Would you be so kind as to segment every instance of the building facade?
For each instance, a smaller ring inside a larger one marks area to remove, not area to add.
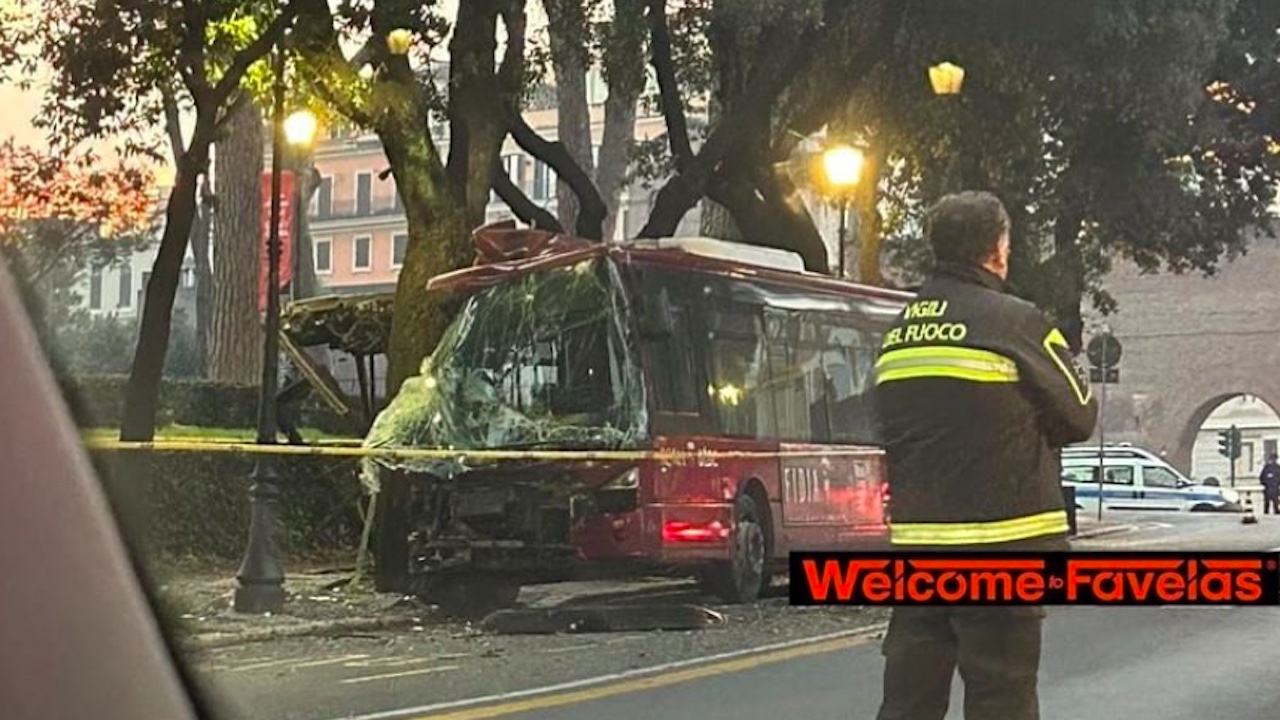
[[[395,284],[408,245],[408,229],[404,209],[379,140],[371,133],[335,130],[317,142],[313,162],[322,179],[308,207],[310,238],[317,283],[329,294],[353,294],[388,290]],[[501,151],[502,163],[512,181],[534,202],[554,214],[556,210],[557,177],[552,168],[525,152],[508,137]],[[616,241],[635,236],[647,220],[655,191],[635,185],[623,189],[611,240]],[[545,138],[555,140],[557,118],[555,109],[526,112],[526,121]],[[636,140],[648,140],[665,133],[665,122],[659,114],[641,113],[636,122]],[[603,130],[604,111],[601,102],[591,104],[592,135],[597,158]],[[491,194],[485,222],[495,222],[514,217],[510,210],[495,194]],[[696,234],[700,223],[696,208],[685,217],[678,234]],[[447,137],[442,126],[436,140],[442,154],[447,154]]]

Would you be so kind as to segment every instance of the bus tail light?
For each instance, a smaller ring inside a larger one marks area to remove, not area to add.
[[[696,523],[669,521],[663,526],[663,540],[668,543],[691,542],[713,542],[727,538],[731,530],[719,521],[713,521],[709,523]]]

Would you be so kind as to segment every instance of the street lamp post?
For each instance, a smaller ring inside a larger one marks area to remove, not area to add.
[[[850,194],[860,178],[865,158],[861,150],[844,144],[833,146],[824,151],[822,158],[823,179],[829,193],[833,194],[838,198],[839,218],[837,276],[841,279],[845,279],[845,265],[848,207]]]
[[[842,196],[839,201],[838,206],[839,216],[838,239],[838,253],[837,276],[841,279],[845,279],[846,273],[845,269],[846,263],[846,247],[848,208],[848,199]]]
[[[271,445],[277,444],[277,423],[276,402],[279,366],[279,284],[281,251],[280,222],[282,198],[281,177],[286,142],[309,142],[315,128],[315,117],[298,114],[286,120],[284,113],[284,48],[278,46],[274,57],[271,194],[267,256],[268,268],[263,346],[263,362],[258,407],[256,444]],[[261,453],[255,463],[250,490],[251,515],[248,545],[237,576],[238,584],[234,599],[234,609],[239,613],[277,612],[284,604],[283,572],[277,539],[278,476],[273,455]]]
[[[938,96],[958,96],[961,92],[965,76],[964,68],[950,62],[942,62],[928,67],[928,76],[933,93]],[[962,190],[964,184],[961,169],[961,159],[958,152],[953,151],[951,155],[950,166],[947,171],[949,175],[949,182],[957,183]]]

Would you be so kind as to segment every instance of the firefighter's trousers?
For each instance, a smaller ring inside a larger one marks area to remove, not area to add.
[[[964,720],[1039,720],[1038,679],[1044,609],[1039,607],[939,607],[895,607],[882,649],[886,662],[883,684],[884,699],[876,720],[942,720],[948,711],[953,676],[957,668],[964,683]]]

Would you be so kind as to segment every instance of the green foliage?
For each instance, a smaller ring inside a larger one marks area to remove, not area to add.
[[[250,518],[248,491],[254,458],[229,453],[153,453],[149,467],[152,487],[148,551],[161,555],[233,561],[243,556]],[[361,530],[360,497],[361,487],[357,478],[358,461],[340,458],[286,457],[277,459],[281,549],[286,557],[349,550],[354,554]],[[92,457],[101,475],[114,472],[121,455],[97,451]]]
[[[892,57],[851,93],[839,126],[901,164],[891,177],[881,177],[879,207],[885,222],[885,258],[918,272],[929,261],[920,241],[922,211],[939,195],[962,188],[995,190],[1009,206],[1014,223],[1014,284],[1079,334],[1079,304],[1085,296],[1106,311],[1115,307],[1099,286],[1115,258],[1129,259],[1147,271],[1213,272],[1221,260],[1242,252],[1251,233],[1268,225],[1267,209],[1274,199],[1280,157],[1266,152],[1266,135],[1277,133],[1277,77],[1279,11],[1262,1],[1216,2],[1181,0],[1155,5],[1134,0],[1064,4],[944,1],[914,14]],[[927,67],[946,58],[966,68],[965,86],[959,97],[934,97],[927,83]],[[1215,80],[1241,91],[1256,108],[1250,114],[1204,90]]]
[[[171,378],[162,383],[157,423],[161,426],[190,426],[194,427],[239,429],[256,427],[259,394],[256,386],[221,383],[183,378]],[[124,374],[72,375],[65,371],[60,380],[63,392],[78,426],[84,428],[101,428],[118,427],[122,418],[127,378]],[[305,398],[300,407],[300,423],[302,427],[320,430],[330,434],[349,437],[357,431],[349,421],[337,415],[314,394]]]

